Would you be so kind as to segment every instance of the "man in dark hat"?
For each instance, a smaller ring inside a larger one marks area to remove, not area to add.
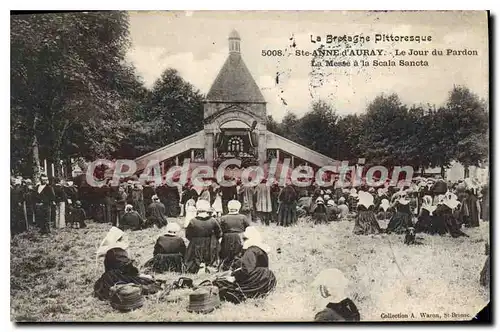
[[[24,230],[25,226],[23,207],[24,195],[22,185],[22,178],[17,177],[12,180],[11,191],[11,230],[12,234],[18,233]]]
[[[54,190],[49,183],[48,177],[44,174],[40,177],[41,183],[37,186],[35,194],[36,220],[40,228],[42,234],[46,234],[50,233],[51,209],[52,205],[55,204],[55,195]]]
[[[232,177],[228,175],[224,175],[224,181],[227,182],[233,182],[233,185],[229,186],[220,186],[223,213],[225,216],[228,212],[228,207],[227,205],[229,201],[237,199],[237,189],[236,182]]]

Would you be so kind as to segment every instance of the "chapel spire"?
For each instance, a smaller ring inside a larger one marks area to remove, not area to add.
[[[238,33],[234,28],[229,35],[228,39],[229,43],[229,53],[240,53],[240,45],[241,39]]]

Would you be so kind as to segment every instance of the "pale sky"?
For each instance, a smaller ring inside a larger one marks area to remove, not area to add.
[[[132,46],[127,56],[149,88],[166,68],[176,68],[184,79],[206,94],[228,55],[228,35],[233,28],[241,35],[241,51],[243,59],[267,101],[267,112],[280,121],[288,110],[301,115],[309,109],[312,101],[320,98],[332,103],[340,114],[359,113],[364,112],[368,103],[381,93],[397,93],[405,104],[443,104],[454,85],[465,85],[482,98],[488,98],[488,36],[486,12],[341,12],[144,12],[130,12],[130,29]],[[431,36],[432,42],[414,43],[377,43],[351,44],[353,49],[381,49],[385,53],[382,57],[354,58],[327,58],[335,60],[400,60],[428,60],[429,67],[325,67],[318,69],[311,66],[312,57],[295,57],[295,50],[313,51],[318,45],[310,42],[311,35],[324,37],[328,34],[337,35],[362,35],[374,38],[376,34]],[[414,49],[431,51],[435,49],[477,50],[478,56],[445,56],[394,57],[395,48],[402,50]],[[262,50],[283,50],[287,53],[281,57],[261,56]],[[275,75],[280,72],[280,82],[276,84]],[[293,37],[296,47],[291,47]]]

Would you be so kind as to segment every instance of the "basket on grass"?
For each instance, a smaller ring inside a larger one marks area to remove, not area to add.
[[[216,286],[208,285],[206,286],[201,286],[189,294],[189,303],[187,309],[188,312],[202,313],[205,314],[209,313],[213,311],[220,306],[219,290]]]
[[[110,298],[111,306],[115,309],[120,311],[125,312],[131,311],[139,308],[143,306],[144,302],[144,298],[142,294],[142,287],[138,285],[131,283],[126,284],[119,284],[115,285],[110,288]]]

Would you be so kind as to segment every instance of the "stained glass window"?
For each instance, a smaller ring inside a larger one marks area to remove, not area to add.
[[[231,152],[242,152],[243,150],[243,142],[242,138],[237,136],[234,136],[230,138],[228,142],[228,151]]]

